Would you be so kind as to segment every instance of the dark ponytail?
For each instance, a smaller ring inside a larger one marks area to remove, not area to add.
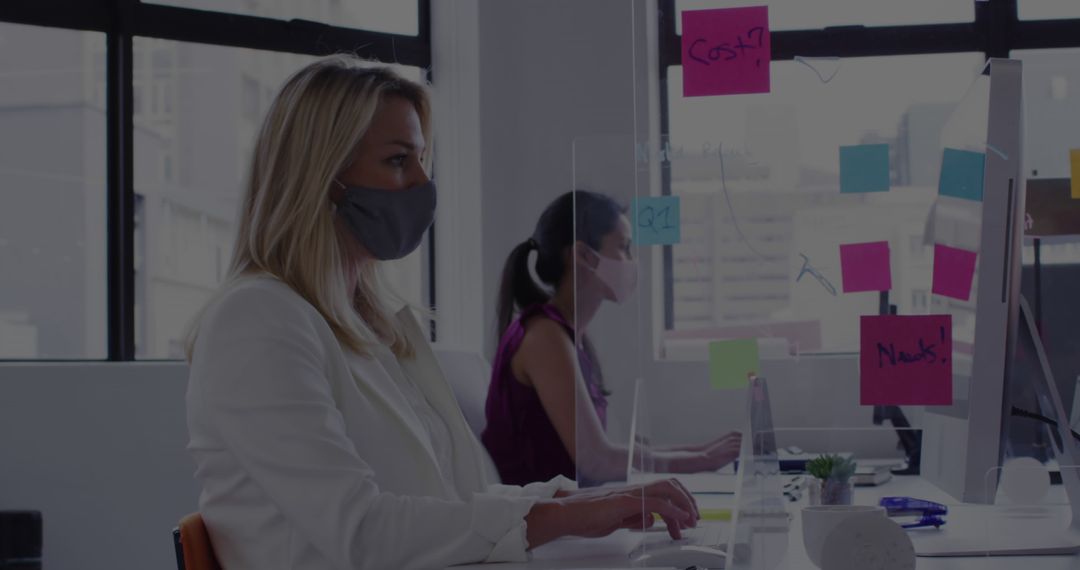
[[[498,329],[499,336],[504,332],[514,317],[515,306],[519,308],[544,303],[550,300],[550,295],[541,289],[535,282],[530,275],[528,262],[530,253],[537,248],[537,243],[534,239],[530,238],[514,248],[508,256],[504,266],[501,278],[497,309]]]
[[[497,337],[501,338],[512,321],[516,312],[530,306],[550,301],[551,294],[534,281],[529,270],[529,255],[533,250],[537,251],[535,271],[542,284],[555,291],[568,270],[565,264],[565,252],[576,241],[582,241],[595,250],[599,250],[602,237],[615,229],[623,209],[615,200],[603,194],[581,190],[561,194],[542,213],[531,238],[515,247],[509,255],[503,269],[497,305]]]

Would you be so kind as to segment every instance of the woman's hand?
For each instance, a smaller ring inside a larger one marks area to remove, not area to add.
[[[740,432],[730,432],[722,437],[709,443],[702,451],[703,459],[705,466],[704,471],[712,471],[720,469],[730,463],[739,456],[742,441]]]
[[[666,473],[691,473],[716,471],[728,464],[738,457],[741,447],[741,434],[737,432],[731,432],[709,443],[684,446],[666,447],[652,451],[641,450],[645,458],[635,458],[635,461],[641,461],[648,465],[650,470]]]
[[[658,472],[685,473],[708,472],[716,471],[730,463],[739,456],[742,441],[740,432],[731,432],[709,443],[679,448],[675,450],[665,450],[653,454],[653,466]]]
[[[719,438],[703,443],[673,445],[657,446],[653,447],[647,438],[640,436],[636,438],[637,445],[649,448],[656,452],[672,452],[677,451],[699,453],[703,453],[716,446],[733,441],[737,444],[741,441],[741,434],[738,432],[731,432]]]
[[[561,498],[572,497],[581,498],[587,495],[592,497],[607,496],[622,493],[636,493],[640,494],[643,485],[638,484],[636,485],[608,485],[601,487],[594,487],[582,489],[557,490],[554,496],[556,498]],[[693,501],[691,492],[676,478],[669,478],[669,479],[652,483],[654,485],[672,485],[678,488],[687,497],[691,498],[692,515],[694,520],[700,520],[700,514],[695,501]]]
[[[679,481],[669,479],[644,485],[605,489],[577,491],[558,499],[537,502],[526,517],[528,548],[534,548],[562,536],[603,537],[621,528],[650,528],[654,523],[654,513],[662,517],[673,540],[681,538],[681,529],[695,527],[699,516],[696,503]]]

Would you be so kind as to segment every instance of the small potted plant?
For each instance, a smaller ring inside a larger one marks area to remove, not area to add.
[[[808,462],[806,466],[807,472],[814,478],[810,483],[810,489],[809,500],[811,505],[852,505],[853,491],[853,482],[852,478],[856,469],[855,461],[838,455],[824,454]]]

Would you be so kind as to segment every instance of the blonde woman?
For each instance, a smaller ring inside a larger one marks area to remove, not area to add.
[[[189,349],[191,372],[187,400],[191,450],[203,490],[199,504],[219,559],[226,568],[291,569],[438,567],[468,562],[525,560],[528,550],[564,535],[601,536],[620,528],[652,525],[652,512],[662,516],[673,538],[697,522],[697,508],[688,493],[674,481],[589,492],[577,491],[562,478],[521,487],[497,485],[482,448],[471,433],[419,327],[407,309],[394,312],[376,285],[378,261],[402,257],[416,248],[435,213],[435,188],[424,169],[430,141],[430,105],[425,90],[385,69],[363,68],[357,59],[341,56],[316,61],[289,79],[273,103],[258,136],[229,277],[193,327]]]

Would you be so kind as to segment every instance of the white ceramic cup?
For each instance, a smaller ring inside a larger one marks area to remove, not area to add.
[[[885,517],[886,513],[884,508],[880,506],[862,505],[824,505],[820,506],[809,506],[802,509],[801,520],[804,546],[808,557],[813,564],[820,568],[822,552],[825,541],[831,531],[840,523],[854,517]]]

